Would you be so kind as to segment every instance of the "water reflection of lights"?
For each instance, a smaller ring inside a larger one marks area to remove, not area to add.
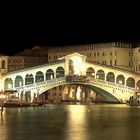
[[[5,122],[5,109],[3,109],[3,113],[1,113],[0,118],[0,123],[2,126]]]
[[[85,121],[86,119],[86,112],[87,114],[85,106],[81,106],[83,105],[79,106],[71,105],[69,107],[70,109],[68,110],[70,110],[67,124],[68,128],[66,128],[67,139],[71,139],[76,138],[79,140],[79,139],[83,139],[83,136],[85,136],[86,128],[87,128],[86,125]]]

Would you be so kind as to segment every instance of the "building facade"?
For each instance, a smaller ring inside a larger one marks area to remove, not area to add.
[[[133,70],[136,72],[140,73],[140,47],[136,47],[138,48],[134,48],[133,51]]]
[[[58,58],[69,54],[72,53],[77,52],[82,54],[86,56],[87,56],[87,60],[95,62],[99,64],[108,65],[108,66],[112,66],[129,70],[132,70],[133,68],[133,64],[132,60],[133,56],[132,53],[133,55],[132,45],[129,43],[125,43],[116,42],[112,43],[107,43],[82,45],[70,46],[66,46],[62,47],[52,48],[48,50],[48,62],[53,61]]]

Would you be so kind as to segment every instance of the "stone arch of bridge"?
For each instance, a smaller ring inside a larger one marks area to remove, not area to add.
[[[81,84],[82,83],[78,84],[80,83],[71,83],[73,84],[67,83],[63,83],[60,85],[66,85],[64,86],[69,85],[73,85],[74,84],[78,86],[81,85],[79,86],[83,86],[90,89],[101,96],[106,100],[104,101],[110,102],[119,103],[122,101],[107,91],[103,89],[93,85],[83,84],[85,83]],[[45,91],[39,94],[41,94],[48,90],[49,90],[55,87],[58,87],[58,85],[55,86],[54,84],[54,86],[46,90],[43,90]],[[69,90],[67,88],[64,90]]]

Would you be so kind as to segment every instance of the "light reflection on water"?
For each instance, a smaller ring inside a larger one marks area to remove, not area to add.
[[[126,105],[110,105],[112,104],[97,105],[91,104],[93,105],[47,105],[46,108],[41,107],[35,108],[6,108],[3,113],[0,117],[0,140],[108,140],[112,139],[115,140],[139,140],[140,122],[140,107],[130,107]]]

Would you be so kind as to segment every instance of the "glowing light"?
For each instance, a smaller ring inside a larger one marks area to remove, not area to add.
[[[122,81],[120,79],[119,84],[122,84]]]
[[[20,80],[19,85],[22,86],[22,82]]]
[[[74,56],[70,59],[73,61],[74,69],[74,75],[84,75],[85,68],[83,64],[83,62],[81,58],[77,56]]]
[[[0,99],[5,99],[6,97],[6,95],[2,94],[0,94]]]
[[[98,80],[99,76],[99,75],[97,75],[96,77]]]
[[[77,89],[76,97],[79,101],[81,99],[80,92],[81,94],[81,90],[79,86]]]
[[[8,86],[8,88],[12,88],[12,84],[9,83]]]
[[[53,75],[50,75],[50,79],[53,79]]]

